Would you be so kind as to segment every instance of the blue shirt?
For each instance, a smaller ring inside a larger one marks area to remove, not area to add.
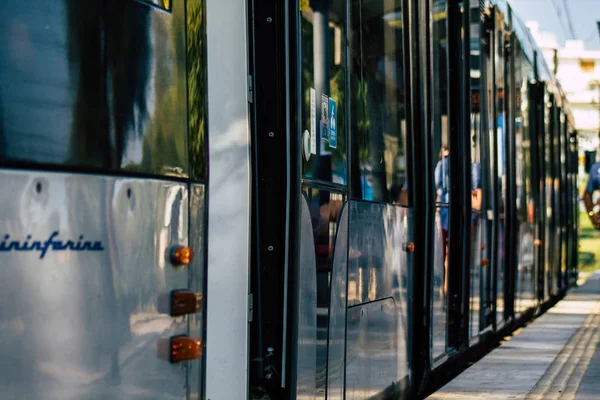
[[[481,189],[481,167],[480,163],[472,163],[472,169],[471,173],[472,183],[472,190]]]
[[[449,190],[449,157],[445,157],[436,164],[435,175],[435,186],[436,192],[439,191],[440,195],[439,203],[449,203],[449,199],[450,195]],[[481,167],[480,163],[473,163],[471,170],[472,190],[481,189]],[[442,227],[444,230],[448,230],[448,220],[449,208],[446,206],[440,206],[439,211]],[[473,212],[472,219],[474,220],[477,214]]]
[[[471,173],[472,185],[472,190],[482,189],[481,188],[482,181],[481,172],[481,167],[480,163],[472,163]],[[471,222],[473,223],[477,219],[478,213],[477,211],[473,210],[472,211],[472,215]]]
[[[600,162],[597,162],[592,165],[590,169],[588,180],[586,187],[586,191],[590,193],[592,193],[597,190],[600,190]]]
[[[440,197],[438,201],[442,203],[449,203],[449,157],[443,157],[437,164],[435,170],[435,186],[436,192],[440,192]],[[442,227],[444,230],[448,230],[448,206],[441,206],[439,209],[440,218]]]

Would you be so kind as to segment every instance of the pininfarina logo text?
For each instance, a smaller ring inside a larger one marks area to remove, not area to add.
[[[9,252],[13,251],[26,252],[32,252],[36,251],[40,252],[40,259],[43,259],[48,251],[105,251],[102,242],[98,241],[84,241],[84,237],[80,236],[78,241],[70,240],[63,241],[57,238],[60,232],[56,231],[51,234],[47,240],[43,241],[35,240],[31,242],[32,236],[28,235],[26,241],[12,240],[11,239],[10,235],[6,234],[0,242],[0,252]]]

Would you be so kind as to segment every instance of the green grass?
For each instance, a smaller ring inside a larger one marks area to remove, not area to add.
[[[600,231],[595,230],[592,226],[589,218],[586,213],[580,213],[580,225],[579,248],[579,272],[590,273],[600,269]]]

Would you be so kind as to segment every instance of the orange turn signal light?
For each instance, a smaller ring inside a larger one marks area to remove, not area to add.
[[[194,257],[194,252],[192,248],[188,246],[177,246],[172,250],[171,255],[171,262],[175,265],[179,266],[180,265],[188,265],[193,261]]]
[[[415,244],[413,242],[403,243],[403,251],[408,252],[414,252],[415,248]]]
[[[175,290],[171,292],[170,311],[170,315],[174,317],[183,315],[196,313],[202,307],[203,293],[197,293],[181,290]]]
[[[540,239],[536,239],[534,242],[534,245],[539,247],[540,245],[541,247],[542,241]]]
[[[487,267],[489,263],[487,259],[482,259],[481,262],[481,266],[483,267]]]
[[[202,341],[199,339],[190,338],[184,335],[180,336],[175,336],[168,339],[160,339],[157,344],[158,348],[158,354],[159,358],[168,360],[171,363],[177,363],[197,359],[202,356]]]

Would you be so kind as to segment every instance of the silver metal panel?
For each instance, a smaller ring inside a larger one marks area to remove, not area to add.
[[[174,268],[168,260],[168,251],[173,245],[188,244],[188,191],[183,183],[69,174],[26,172],[2,170],[0,174],[0,250],[0,328],[0,391],[3,399],[180,399],[185,396],[186,364],[172,364],[157,357],[157,341],[187,332],[186,317],[173,318],[159,312],[159,299],[174,289],[188,287],[188,268]]]
[[[380,204],[352,201],[350,205],[350,236],[349,240],[350,252],[348,271],[349,286],[348,301],[349,306],[384,298],[400,296],[404,299],[406,295],[404,282],[407,276],[407,264],[406,253],[401,250],[403,244],[409,240],[408,229],[408,210],[402,207]]]
[[[432,285],[431,314],[432,318],[431,323],[431,340],[432,358],[438,357],[444,353],[446,349],[446,302],[444,285],[446,276],[445,262],[444,257],[444,249],[441,219],[439,213],[436,213],[433,245],[434,251]]]
[[[393,299],[389,298],[348,308],[346,387],[346,399],[366,399],[379,393],[398,380],[398,323],[396,306]]]
[[[301,195],[300,226],[300,256],[297,281],[298,288],[297,301],[298,318],[297,325],[297,345],[296,352],[297,356],[296,375],[296,398],[304,400],[316,399],[316,382],[317,342],[317,292],[316,269],[316,259],[313,230],[310,210],[305,198]]]
[[[248,311],[250,247],[250,141],[247,90],[247,17],[245,0],[206,0],[207,42],[208,99],[210,106],[208,112],[209,173],[208,224],[208,243],[206,361],[206,398],[213,400],[243,399],[247,397],[248,385]]]
[[[205,262],[206,236],[205,213],[206,209],[205,204],[205,186],[202,184],[191,184],[189,191],[190,200],[189,203],[189,244],[195,251],[195,256],[193,262],[188,269],[188,274],[189,282],[188,286],[191,291],[198,293],[204,292],[205,276]],[[188,375],[187,394],[187,399],[198,399],[202,398],[202,359],[187,362]],[[199,338],[203,338],[203,313],[199,313],[188,316],[188,331],[190,337]]]
[[[472,213],[471,252],[470,287],[469,333],[470,343],[476,342],[480,324],[479,317],[481,306],[481,298],[480,293],[482,274],[482,268],[481,264],[482,254],[482,226],[480,213]]]
[[[497,257],[495,261],[496,283],[496,318],[497,330],[501,327],[504,322],[505,310],[505,287],[504,283],[505,275],[505,243],[506,237],[505,233],[506,229],[506,225],[503,216],[498,221],[498,234],[495,239],[496,243]]]
[[[480,222],[481,223],[482,239],[482,244],[486,248],[481,250],[481,258],[488,261],[488,266],[482,266],[481,271],[481,282],[480,289],[481,299],[480,304],[481,310],[479,314],[479,329],[480,333],[486,330],[492,323],[492,319],[491,319],[495,303],[493,301],[493,295],[492,291],[493,287],[491,263],[490,259],[493,249],[492,243],[490,241],[491,235],[489,234],[493,221],[483,217]]]
[[[519,232],[518,263],[516,288],[515,292],[516,298],[515,312],[520,313],[534,306],[533,300],[535,299],[534,266],[534,252],[535,248],[534,243],[535,235],[534,226],[526,222],[521,222]]]
[[[329,315],[327,372],[327,400],[344,400],[344,379],[346,326],[347,294],[347,271],[348,249],[348,206],[346,206],[341,213],[336,237],[331,276],[331,287]]]
[[[406,252],[401,249],[403,245],[411,241],[410,222],[410,209],[391,205],[362,202],[350,202],[348,278],[348,305],[352,306],[371,301],[386,299],[393,299],[395,305],[396,337],[397,363],[393,370],[398,373],[395,378],[389,381],[386,385],[400,381],[408,375],[408,347],[410,342],[408,323],[408,300],[410,296],[409,260]]]
[[[0,32],[7,43],[0,50],[0,162],[28,162],[58,164],[107,169],[121,169],[157,174],[186,175],[188,170],[185,17],[185,0],[173,0],[171,14],[137,1],[101,0],[32,0],[25,2],[16,2],[0,14]]]

